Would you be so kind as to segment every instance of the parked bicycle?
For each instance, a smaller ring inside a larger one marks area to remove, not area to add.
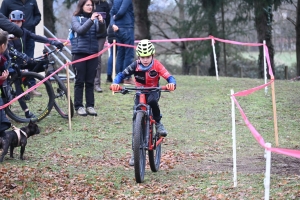
[[[157,172],[160,166],[161,152],[161,145],[163,141],[163,137],[159,136],[159,134],[154,132],[155,121],[153,118],[151,108],[146,101],[146,95],[152,91],[163,91],[168,92],[165,85],[160,87],[126,87],[120,88],[120,93],[125,94],[129,93],[131,91],[140,91],[139,100],[139,104],[134,106],[133,111],[133,134],[132,147],[134,155],[134,164],[135,178],[137,183],[142,183],[144,180],[145,169],[146,163],[146,153],[148,150],[148,155],[150,167],[152,172]]]
[[[29,122],[30,120],[35,121],[39,121],[46,117],[50,112],[53,106],[63,118],[68,118],[68,108],[67,89],[64,83],[56,73],[51,78],[39,86],[39,90],[42,94],[43,98],[37,97],[29,93],[25,95],[18,100],[18,103],[14,102],[9,106],[5,108],[7,115],[12,119],[18,122],[25,123]],[[35,68],[31,72],[20,70],[26,68],[27,61],[20,53],[15,51],[14,49],[10,49],[10,55],[22,60],[21,65],[13,64],[12,63],[10,75],[8,79],[2,88],[2,95],[5,103],[7,103],[17,96],[21,94],[33,86],[31,81],[34,80],[38,82],[44,79],[44,77],[36,72],[40,72],[45,71],[45,75],[48,76],[56,70],[53,62],[49,62],[48,56],[52,53],[57,51],[56,49],[50,52],[44,53],[44,55],[29,61],[31,62],[35,62]],[[70,101],[71,117],[75,116],[74,115],[74,109],[72,101]],[[27,117],[24,113],[25,110],[29,110],[33,115]]]
[[[64,81],[60,78],[58,74],[54,74],[49,80],[53,88],[55,100],[54,98],[54,106],[57,112],[64,118],[68,118],[68,97],[67,88],[64,83]],[[39,57],[34,59],[34,60],[37,64],[35,68],[32,70],[35,72],[41,72],[41,68],[40,65],[42,65],[45,72],[45,76],[49,76],[50,75],[57,70],[55,66],[55,62],[49,60],[49,56],[53,53],[58,51],[55,49],[49,52],[45,50],[43,51],[43,55]],[[74,108],[73,103],[71,98],[70,101],[70,107],[71,119],[74,115]]]
[[[44,97],[43,100],[33,95],[29,92],[16,101],[15,101],[5,108],[5,111],[8,116],[16,122],[25,123],[29,122],[30,120],[35,121],[39,121],[45,118],[50,112],[53,106],[54,102],[54,94],[53,89],[49,81],[46,81],[39,87],[41,92]],[[44,77],[38,73],[21,71],[17,64],[13,64],[11,67],[9,76],[2,86],[1,88],[1,92],[4,104],[9,103],[13,99],[28,90],[32,85],[30,81],[34,79],[38,82],[44,79]],[[35,115],[28,116],[24,115],[26,110]]]

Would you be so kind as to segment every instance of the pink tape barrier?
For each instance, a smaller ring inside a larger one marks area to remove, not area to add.
[[[234,96],[245,96],[250,94],[256,91],[264,88],[269,85],[274,81],[274,77],[271,66],[270,62],[268,49],[266,45],[259,43],[245,43],[234,41],[222,39],[211,36],[203,38],[187,38],[169,39],[155,40],[151,40],[151,42],[173,42],[192,41],[196,41],[211,40],[213,44],[217,41],[235,45],[254,46],[263,46],[265,51],[265,55],[269,71],[268,72],[271,77],[271,81],[263,85],[257,86],[257,87],[242,91],[236,93],[231,96],[235,103],[239,109],[242,116],[247,126],[259,144],[263,147],[273,152],[286,155],[295,157],[300,158],[300,151],[296,150],[280,148],[270,148],[266,146],[264,140],[247,118],[245,114]],[[10,102],[0,107],[2,109],[14,102],[29,92],[33,90],[42,84],[55,74],[61,70],[67,65],[68,65],[84,61],[93,58],[97,57],[102,54],[109,49],[113,45],[106,44],[106,48],[99,52],[90,56],[68,63],[62,66],[50,75],[25,92],[21,94]],[[115,45],[135,48],[135,46],[117,43]],[[69,40],[58,39],[64,42]],[[136,43],[140,41],[135,41]]]

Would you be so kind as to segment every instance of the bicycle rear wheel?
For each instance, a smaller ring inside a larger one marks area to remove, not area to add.
[[[142,112],[138,112],[136,116],[136,118],[134,122],[134,132],[133,130],[134,138],[133,144],[134,154],[134,166],[136,182],[138,183],[142,183],[144,181],[144,177],[146,161],[146,150],[147,144],[145,144],[146,138],[145,139],[146,131],[146,117],[144,113]]]
[[[42,97],[35,96],[30,93],[25,95],[5,108],[6,114],[13,120],[17,122],[23,123],[27,123],[31,120],[32,121],[39,121],[45,118],[50,112],[53,106],[54,102],[54,95],[53,90],[48,80],[38,87],[40,92],[42,93]],[[13,98],[14,98],[28,90],[32,86],[32,80],[36,80],[36,84],[37,83],[45,78],[43,76],[34,72],[22,72],[21,77],[22,78],[14,77],[9,80],[9,84],[11,88],[10,90]],[[31,118],[26,118],[24,110],[24,107],[30,109],[28,110],[36,116]],[[15,73],[11,76],[17,76]]]
[[[54,102],[54,106],[57,112],[64,118],[68,118],[68,113],[69,115],[68,108],[68,99],[67,88],[64,83],[59,77],[57,74],[54,74],[50,80],[50,82],[53,88],[55,97]],[[71,118],[74,116],[74,108],[73,103],[71,98],[70,100]]]
[[[161,143],[155,146],[153,150],[149,150],[148,153],[149,160],[150,166],[152,172],[157,172],[159,170],[161,157]],[[159,136],[153,132],[153,126],[151,127],[152,131],[152,144],[154,145],[159,138]]]

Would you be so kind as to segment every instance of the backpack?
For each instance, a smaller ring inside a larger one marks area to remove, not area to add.
[[[72,25],[69,29],[68,37],[67,40],[72,40],[72,39],[77,37],[77,33],[76,32],[72,30]],[[80,23],[81,25],[81,17],[77,16],[76,17]]]
[[[67,40],[72,40],[72,39],[77,37],[77,33],[76,32],[72,30],[72,25],[69,29],[69,32]],[[76,16],[77,19],[80,23],[81,25],[81,17],[80,16]],[[96,19],[95,18],[94,23],[96,23]]]

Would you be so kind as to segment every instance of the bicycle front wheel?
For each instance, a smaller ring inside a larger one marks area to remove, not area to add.
[[[64,118],[68,118],[68,113],[69,115],[68,108],[68,99],[67,88],[64,83],[59,77],[57,74],[54,74],[52,78],[50,78],[50,81],[53,88],[55,97],[54,102],[54,106],[57,112]],[[74,115],[74,108],[73,103],[71,98],[70,101],[70,109],[71,119]]]
[[[46,81],[37,88],[42,95],[43,96],[35,96],[30,92],[25,95],[18,100],[12,103],[12,104],[5,108],[6,114],[13,120],[17,122],[23,123],[27,123],[31,120],[32,121],[39,121],[45,118],[50,112],[53,106],[54,102],[54,95],[53,90],[49,81]],[[11,92],[13,99],[26,91],[35,84],[44,79],[43,75],[33,72],[22,72],[21,78],[15,77],[8,81],[11,88]],[[25,114],[25,110],[29,110],[31,114],[26,116]],[[17,76],[15,74],[11,76]]]
[[[144,177],[146,161],[146,150],[147,144],[145,144],[146,140],[146,117],[144,113],[142,112],[138,112],[136,116],[136,118],[134,122],[134,128],[133,132],[134,136],[133,146],[134,152],[134,166],[136,182],[138,183],[142,183],[144,181]]]
[[[153,129],[153,125],[152,128],[152,144],[155,145],[156,143],[156,147],[152,150],[149,150],[148,153],[150,167],[152,172],[157,172],[159,170],[161,157],[161,143],[160,143],[157,145],[156,142],[159,138],[158,134],[154,134]]]

